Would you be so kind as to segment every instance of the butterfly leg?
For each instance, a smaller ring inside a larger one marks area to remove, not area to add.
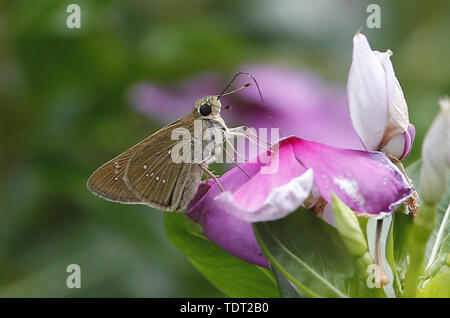
[[[228,136],[241,136],[245,138],[251,142],[264,149],[265,150],[270,152],[273,153],[273,151],[266,146],[263,145],[256,141],[246,134],[242,132],[235,131],[231,129],[229,129],[226,133],[228,140]],[[242,128],[240,127],[235,127],[238,128]],[[251,131],[251,129],[248,130]]]
[[[249,161],[247,160],[239,154],[235,147],[233,145],[228,139],[229,138],[225,138],[226,143],[228,144],[233,151],[235,154],[236,152],[237,157],[245,162]]]
[[[228,130],[231,132],[238,132],[242,131],[244,133],[248,132],[250,134],[258,140],[260,140],[262,141],[269,146],[271,146],[271,144],[266,140],[260,136],[255,133],[253,129],[251,129],[247,126],[239,126],[237,127],[229,128]]]
[[[234,165],[240,169],[249,179],[251,178],[248,174],[239,164],[235,162],[233,157],[229,154],[225,147],[223,147],[224,152],[227,157],[232,161],[233,165]]]
[[[207,185],[209,186],[209,183],[210,177],[208,174],[206,177],[206,181],[205,179]]]
[[[216,182],[219,187],[222,191],[222,192],[226,192],[225,191],[223,187],[215,175],[209,170],[201,164],[199,165],[202,170]]]

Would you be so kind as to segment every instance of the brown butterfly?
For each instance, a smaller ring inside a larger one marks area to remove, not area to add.
[[[252,75],[244,72],[239,72],[233,78],[220,95],[207,96],[197,100],[193,109],[188,115],[164,127],[142,141],[101,166],[89,178],[87,186],[90,191],[102,198],[110,201],[128,204],[144,204],[165,211],[179,211],[185,209],[194,196],[201,182],[203,172],[216,181],[219,187],[223,189],[216,177],[208,168],[212,155],[199,162],[192,161],[182,162],[174,162],[171,151],[180,140],[172,139],[172,132],[177,129],[183,129],[194,135],[194,122],[200,120],[203,128],[211,128],[219,130],[225,135],[243,135],[239,130],[245,127],[228,128],[220,115],[221,107],[220,97],[234,93],[251,85],[247,84],[233,91],[226,93],[225,92],[238,75],[244,74],[249,76],[255,81],[259,92],[259,87]],[[212,147],[223,146],[223,141],[218,139]],[[195,139],[190,146],[194,148]],[[228,141],[226,136],[224,141]]]
[[[171,139],[172,130],[179,128],[187,129],[194,136],[194,120],[201,120],[204,126],[226,130],[228,129],[220,114],[222,106],[217,96],[208,96],[198,100],[193,110],[186,116],[168,125],[98,168],[90,177],[87,184],[90,191],[106,200],[129,204],[145,204],[163,210],[173,211],[185,209],[195,194],[200,183],[203,172],[212,173],[207,170],[208,161],[198,163],[190,162],[183,162],[177,163],[172,160],[171,150],[180,141]]]

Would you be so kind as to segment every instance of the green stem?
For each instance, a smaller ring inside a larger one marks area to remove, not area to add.
[[[382,252],[381,241],[382,229],[383,223],[383,219],[379,220],[377,220],[376,229],[375,253],[375,263],[377,266],[377,273],[376,278],[377,276],[377,285],[380,286],[384,286],[388,284],[389,283],[389,279],[384,268],[384,260]]]
[[[408,245],[409,262],[406,274],[405,289],[403,297],[407,297],[411,298],[416,296],[420,276],[424,273],[426,261],[426,245],[436,223],[437,211],[437,204],[429,204],[424,202],[421,207],[417,216],[415,217],[412,229],[411,228],[409,247]]]

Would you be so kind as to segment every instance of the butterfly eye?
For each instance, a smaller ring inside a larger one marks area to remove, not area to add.
[[[199,111],[202,116],[207,116],[211,114],[212,110],[211,105],[207,103],[200,105]]]

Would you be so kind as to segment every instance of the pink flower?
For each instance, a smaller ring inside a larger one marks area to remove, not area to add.
[[[392,53],[389,49],[385,52],[372,51],[366,37],[359,32],[353,39],[353,57],[348,79],[347,91],[352,123],[367,150],[380,150],[397,158],[402,159],[407,156],[412,146],[415,135],[415,127],[409,123],[408,108],[400,85],[395,75],[390,58]]]
[[[320,198],[330,202],[332,192],[357,213],[369,217],[380,218],[390,214],[399,205],[411,196],[412,190],[401,172],[383,153],[358,150],[353,149],[381,150],[401,158],[407,155],[414,139],[414,127],[408,123],[406,103],[390,63],[388,53],[372,52],[369,46],[357,39],[355,43],[353,62],[349,77],[348,94],[350,101],[350,114],[346,101],[345,94],[340,88],[330,87],[311,74],[290,68],[267,65],[245,65],[238,70],[253,73],[258,81],[268,108],[268,112],[264,109],[255,86],[221,99],[223,105],[232,105],[231,111],[223,111],[222,115],[229,126],[244,125],[256,128],[271,126],[267,113],[271,115],[282,136],[296,135],[313,141],[290,137],[279,142],[278,155],[270,158],[279,161],[276,173],[263,173],[264,168],[273,163],[262,160],[266,153],[261,154],[256,163],[247,163],[240,165],[249,176],[237,168],[231,170],[218,179],[226,191],[222,192],[213,181],[201,183],[195,198],[190,203],[187,214],[203,227],[204,235],[230,253],[247,262],[267,267],[269,263],[261,251],[253,232],[252,222],[268,221],[284,217],[301,206],[311,208]],[[175,120],[188,112],[197,98],[207,95],[220,93],[227,81],[219,78],[215,73],[204,73],[185,81],[175,88],[165,89],[151,83],[140,83],[131,88],[130,95],[132,105],[140,111],[167,121]],[[238,87],[249,81],[243,76],[233,86]],[[331,209],[328,204],[325,209],[325,214]]]
[[[338,148],[294,137],[290,137],[279,142],[278,156],[272,156],[273,160],[279,160],[278,171],[272,174],[263,174],[263,168],[272,163],[260,159],[255,163],[248,163],[241,165],[250,178],[236,168],[231,170],[218,179],[226,191],[222,192],[216,184],[202,184],[198,193],[188,208],[187,214],[203,227],[205,235],[228,252],[248,262],[264,266],[268,264],[257,243],[252,230],[251,222],[268,221],[284,217],[303,205],[309,206],[311,202],[320,197],[331,203],[331,194],[334,193],[353,210],[361,215],[379,218],[389,214],[399,205],[411,196],[412,190],[403,175],[383,153]]]

